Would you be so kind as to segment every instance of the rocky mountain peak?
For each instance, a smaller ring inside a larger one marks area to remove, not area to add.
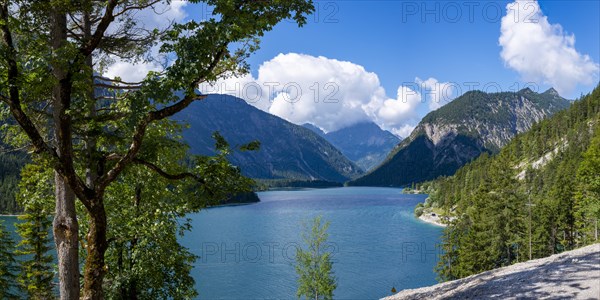
[[[535,123],[557,112],[570,106],[570,102],[558,95],[554,89],[541,94],[526,88],[518,92],[485,93],[480,91],[468,92],[442,107],[426,115],[408,138],[399,144],[382,164],[364,176],[350,183],[355,185],[402,186],[433,179],[442,175],[452,175],[457,169],[485,152],[494,153],[498,151],[516,135],[529,129]]]
[[[543,94],[546,94],[558,97],[560,97],[559,93],[552,87],[551,88],[544,92]]]

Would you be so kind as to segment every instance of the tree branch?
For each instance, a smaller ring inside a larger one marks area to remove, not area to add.
[[[72,14],[68,14],[68,15],[72,22],[75,26],[75,27],[79,28],[79,30],[83,32],[85,31],[83,27],[79,24],[79,20],[76,19]],[[74,34],[75,34],[75,32],[71,30],[74,30],[70,28],[67,29]]]
[[[149,112],[136,127],[135,131],[132,138],[132,142],[126,154],[119,159],[112,169],[111,169],[100,177],[96,186],[96,191],[103,191],[111,182],[115,180],[128,164],[134,161],[141,147],[147,127],[150,123],[167,118],[184,109],[190,105],[193,101],[205,98],[207,96],[190,95],[188,94],[181,100],[170,106],[165,107],[159,110]],[[190,82],[189,88],[193,90],[215,69],[227,51],[227,47],[229,43],[225,42],[221,46],[209,66],[196,78]]]
[[[58,158],[56,151],[46,143],[37,129],[31,120],[22,109],[20,96],[19,85],[18,81],[20,76],[17,64],[17,53],[13,43],[12,36],[9,26],[9,16],[7,4],[5,1],[0,8],[0,30],[2,33],[2,40],[8,50],[3,51],[7,66],[7,73],[9,88],[9,93],[8,97],[1,97],[2,101],[8,105],[13,116],[31,140],[35,153],[46,152],[54,158]]]
[[[122,15],[128,11],[133,10],[141,10],[150,7],[155,4],[161,1],[162,0],[156,0],[143,5],[135,5],[124,8],[123,10],[113,15],[115,17],[121,16]]]
[[[147,161],[140,159],[136,158],[131,162],[138,164],[143,165],[165,178],[171,180],[181,180],[186,178],[190,178],[195,180],[200,183],[205,184],[205,179],[195,174],[188,172],[173,174],[168,173],[156,165]]]
[[[195,174],[189,172],[185,172],[173,174],[169,173],[165,171],[155,164],[139,158],[135,158],[131,161],[133,163],[145,166],[156,173],[165,178],[171,180],[181,180],[187,178],[191,178],[201,183],[205,183],[205,179]],[[115,154],[110,154],[106,156],[106,160],[116,160],[122,158],[122,156]]]
[[[96,87],[101,87],[109,89],[123,90],[140,89],[141,87],[141,85],[133,86],[123,86],[113,85],[102,83],[94,83],[93,85]]]
[[[89,56],[95,50],[102,40],[105,32],[109,26],[113,21],[115,17],[113,14],[113,12],[118,3],[118,0],[109,0],[107,4],[105,12],[98,25],[94,33],[89,41],[84,45],[80,49],[80,53],[85,57]]]
[[[207,96],[192,96],[188,95],[178,102],[170,106],[168,106],[156,111],[149,112],[146,116],[136,127],[134,134],[132,138],[132,142],[126,154],[120,157],[120,158],[110,171],[104,174],[98,179],[98,183],[96,187],[97,190],[103,190],[113,181],[114,181],[127,165],[133,161],[140,150],[147,127],[150,123],[167,118],[184,109],[196,100],[203,99]]]
[[[215,56],[213,60],[209,66],[202,75],[195,79],[191,84],[191,88],[196,88],[199,84],[205,80],[206,76],[212,72],[214,70],[225,54],[227,50],[228,43],[224,43],[220,49]]]
[[[114,121],[127,117],[127,113],[107,113],[103,114],[95,115],[91,116],[87,116],[80,118],[74,119],[74,122],[81,123],[85,123],[90,121],[99,122]]]
[[[121,80],[106,78],[108,77],[98,76],[94,76],[94,79],[98,79],[102,81],[107,81],[120,84],[130,85],[134,85],[138,86],[142,84],[143,82],[144,81],[136,82],[129,82]]]

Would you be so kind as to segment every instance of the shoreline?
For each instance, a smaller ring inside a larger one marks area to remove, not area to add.
[[[422,221],[436,226],[443,227],[447,227],[447,224],[442,223],[439,217],[440,216],[431,216],[431,213],[425,213],[425,212],[420,216],[417,218],[421,220]]]
[[[202,209],[222,208],[223,207],[240,206],[249,205],[253,204],[260,203],[260,201],[255,201],[257,202],[238,203],[232,203],[220,204],[212,206],[208,206]]]

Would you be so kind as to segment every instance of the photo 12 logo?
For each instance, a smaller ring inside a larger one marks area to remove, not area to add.
[[[333,1],[323,2],[315,1],[317,2],[313,2],[315,9],[314,13],[312,14],[312,18],[309,17],[309,22],[312,20],[313,23],[340,23],[339,17],[340,7],[338,3]],[[293,20],[289,20],[289,22],[293,22]]]
[[[470,23],[474,23],[478,21],[483,21],[489,23],[498,23],[503,17],[505,10],[514,11],[514,22],[536,23],[539,21],[537,15],[539,11],[539,6],[533,1],[519,1],[507,4],[506,6],[498,2],[454,1],[402,1],[401,12],[401,17],[402,23],[414,22],[415,21],[425,23],[429,22],[438,23],[457,23],[463,21]]]
[[[200,257],[200,261],[205,264],[218,263],[228,264],[229,263],[294,263],[296,260],[296,254],[301,245],[296,242],[287,242],[283,243],[273,242],[202,242],[199,248],[201,250]],[[321,250],[324,252],[329,252],[332,258],[332,262],[335,262],[335,257],[339,251],[337,243],[326,242]]]
[[[482,82],[469,81],[461,83],[455,82],[447,82],[430,84],[427,82],[403,82],[402,85],[405,89],[401,96],[400,101],[407,102],[413,97],[420,97],[421,102],[434,101],[440,103],[447,103],[468,92],[478,90],[485,93],[518,92],[525,89],[528,89],[536,93],[540,90],[537,83],[533,82],[520,83],[516,82],[504,87],[499,82]]]
[[[303,86],[299,83],[295,82],[264,82],[260,83],[252,81],[250,82],[222,82],[211,85],[204,84],[201,87],[202,92],[206,94],[225,94],[237,97],[245,100],[249,103],[256,103],[260,101],[267,101],[272,102],[277,97],[281,97],[285,102],[294,103],[298,102],[302,99],[319,103],[339,103],[338,93],[340,89],[339,84],[335,82],[314,82],[309,86]]]
[[[432,259],[435,261],[439,261],[440,257],[444,254],[441,244],[429,245],[424,242],[419,243],[415,242],[403,242],[400,250],[401,260],[402,263],[406,263],[410,261],[418,261],[421,263],[425,263]]]

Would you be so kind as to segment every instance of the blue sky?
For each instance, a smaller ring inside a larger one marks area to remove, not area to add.
[[[506,67],[500,56],[501,49],[498,43],[500,32],[501,11],[511,1],[479,2],[473,9],[473,19],[469,20],[469,9],[465,1],[452,2],[461,6],[461,15],[456,23],[452,23],[456,16],[454,6],[447,5],[447,1],[317,1],[318,14],[311,18],[306,27],[299,28],[288,22],[279,25],[262,40],[262,48],[250,59],[254,73],[261,63],[271,59],[280,53],[294,52],[349,61],[364,66],[368,71],[375,72],[388,92],[393,92],[401,82],[414,81],[415,77],[434,77],[440,80],[458,82],[498,82],[507,89],[515,83],[525,83],[518,73]],[[580,53],[587,54],[596,62],[600,61],[600,1],[539,1],[540,8],[553,24],[561,24],[564,30],[576,36],[576,48]],[[591,90],[594,85],[578,86],[566,96],[576,97]],[[437,13],[423,16],[422,6],[435,11],[438,4]],[[405,10],[412,9],[416,4],[419,11],[413,15]],[[547,85],[540,82],[540,86],[547,89]],[[483,11],[486,4],[487,14]]]
[[[201,87],[204,92],[227,93],[243,98],[258,108],[298,124],[311,123],[327,131],[333,131],[358,122],[372,121],[400,136],[407,136],[425,114],[442,106],[469,89],[515,91],[527,86],[541,92],[553,86],[566,98],[573,99],[592,90],[599,81],[600,59],[600,1],[534,1],[389,1],[315,1],[316,10],[302,29],[290,21],[283,21],[262,38],[261,49],[247,60],[252,66],[251,74],[237,78],[226,78]],[[171,10],[153,21],[159,23],[167,19],[181,21],[206,17],[210,12],[205,6],[172,0]],[[148,69],[119,62],[106,72],[109,76],[118,74],[143,76]]]
[[[309,17],[308,24],[301,29],[291,22],[283,22],[261,40],[261,49],[249,59],[252,69],[251,80],[261,82],[262,73],[272,73],[279,69],[271,66],[278,56],[293,53],[351,63],[364,68],[364,72],[375,75],[383,92],[383,99],[362,102],[351,99],[353,94],[367,99],[370,95],[360,93],[348,86],[354,82],[366,82],[329,74],[339,86],[339,105],[335,107],[302,98],[299,102],[277,105],[277,95],[269,94],[271,103],[256,106],[296,123],[310,122],[326,130],[335,130],[359,121],[371,120],[399,135],[406,136],[424,115],[470,89],[480,89],[510,91],[529,86],[541,92],[553,86],[565,97],[572,99],[590,91],[598,83],[598,63],[600,59],[600,1],[525,1],[521,2],[501,1],[316,1],[316,14]],[[310,71],[298,69],[298,75],[289,70],[279,78],[275,75],[267,76],[271,81],[280,79],[283,84],[290,81],[299,82],[305,94],[311,78],[324,84],[324,76],[306,76]],[[400,103],[420,98],[422,102],[432,101],[437,93],[439,105]],[[319,64],[304,57],[295,59],[300,66]],[[297,67],[291,58],[277,64],[293,70]],[[500,41],[500,36],[515,33],[515,37],[504,43]],[[443,95],[440,84],[454,83]],[[563,59],[559,56],[575,51],[575,56]],[[402,96],[397,90],[403,86],[409,87]],[[549,65],[557,65],[560,69],[542,70]],[[382,92],[373,87],[366,87],[372,93]],[[515,21],[503,26],[503,18]],[[348,108],[361,106],[361,113]],[[329,69],[337,66],[325,63]],[[430,88],[436,84],[440,89]]]

